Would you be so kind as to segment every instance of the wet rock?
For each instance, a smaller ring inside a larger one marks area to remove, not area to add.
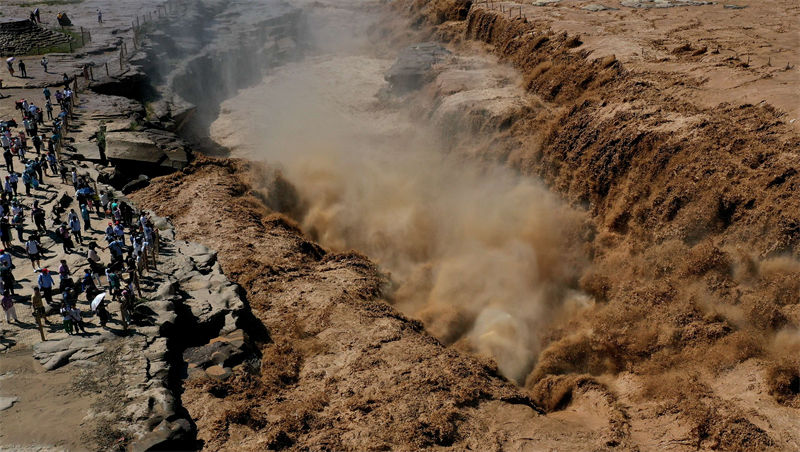
[[[147,187],[150,183],[150,178],[145,175],[139,175],[139,177],[127,183],[122,187],[121,191],[125,194],[129,194],[140,189]]]
[[[433,69],[435,64],[451,54],[448,50],[436,43],[429,42],[411,46],[401,51],[396,61],[386,74],[385,79],[390,83],[392,91],[396,94],[400,94],[420,88],[425,83],[434,78]]]
[[[89,84],[89,89],[99,94],[118,96],[136,99],[142,99],[146,93],[151,91],[149,78],[145,72],[134,66],[132,69],[121,75],[113,77],[105,76]]]
[[[151,432],[147,434],[142,438],[129,445],[128,452],[142,452],[156,450],[185,450],[190,448],[187,443],[190,439],[192,428],[190,423],[184,419],[179,419],[172,422],[164,420]]]
[[[235,344],[224,341],[216,341],[203,346],[187,348],[183,355],[185,361],[198,367],[203,368],[215,365],[223,365],[232,366],[238,363],[244,358],[245,352],[243,349],[243,344]]]
[[[176,95],[172,95],[167,98],[163,98],[151,104],[151,110],[156,119],[163,125],[165,129],[175,132],[180,130],[192,116],[198,108],[193,104]]]

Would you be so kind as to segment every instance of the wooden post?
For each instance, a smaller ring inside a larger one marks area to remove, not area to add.
[[[105,63],[105,69],[108,77],[109,76],[110,76],[108,64],[107,60]]]
[[[120,71],[124,70],[123,69],[124,49],[122,48],[120,48],[119,63],[120,67]],[[124,43],[123,44],[124,46]]]

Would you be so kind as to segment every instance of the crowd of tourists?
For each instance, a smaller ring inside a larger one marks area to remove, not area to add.
[[[57,316],[66,334],[86,334],[87,314],[91,313],[103,329],[117,315],[122,326],[127,329],[136,300],[136,294],[141,295],[139,280],[143,273],[155,267],[158,242],[157,232],[146,214],[139,213],[125,201],[116,199],[112,193],[97,189],[96,181],[59,159],[59,150],[73,112],[74,93],[70,88],[70,79],[64,74],[64,90],[43,89],[44,111],[29,100],[21,99],[16,102],[22,127],[14,120],[0,122],[0,138],[6,171],[0,192],[0,299],[6,322],[23,326],[18,317],[17,304],[29,300],[32,314],[43,336],[43,325],[53,326],[52,317]],[[19,273],[22,259],[28,259],[36,277],[31,296],[22,297],[16,293],[21,287],[15,274]],[[48,191],[58,191],[58,183],[68,189],[47,211],[39,203]],[[79,268],[71,268],[65,256],[81,253]],[[119,314],[113,314],[107,306],[114,301],[119,301]],[[92,240],[89,233],[103,236],[99,241]],[[58,265],[42,265],[43,261],[58,262]],[[59,111],[54,115],[53,99]]]

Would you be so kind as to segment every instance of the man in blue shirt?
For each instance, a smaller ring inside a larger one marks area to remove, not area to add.
[[[52,295],[52,289],[54,285],[54,281],[52,277],[49,272],[48,268],[43,268],[37,282],[40,289],[41,289],[42,293],[48,304],[53,304]]]

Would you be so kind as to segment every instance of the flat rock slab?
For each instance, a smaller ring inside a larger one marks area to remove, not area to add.
[[[0,397],[0,411],[3,411],[8,409],[12,407],[14,403],[18,401],[18,397]]]
[[[700,6],[713,4],[715,2],[709,1],[687,0],[623,0],[621,3],[622,6],[633,8],[649,9],[654,8],[666,8],[686,6]]]
[[[593,12],[605,11],[609,10],[611,11],[615,11],[619,9],[617,8],[611,7],[599,4],[590,4],[582,7],[581,9]]]
[[[129,160],[158,164],[164,159],[164,153],[148,135],[142,132],[130,132],[114,132],[108,133],[106,138],[107,148],[107,157],[112,159]]]
[[[106,137],[106,155],[110,160],[133,161],[164,166],[177,169],[184,167],[188,162],[186,151],[179,139],[173,134],[150,131],[122,131],[108,133]]]

